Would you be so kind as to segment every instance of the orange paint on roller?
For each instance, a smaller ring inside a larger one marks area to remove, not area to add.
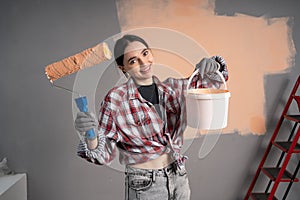
[[[82,69],[93,66],[107,60],[111,59],[112,55],[112,54],[108,47],[106,43],[103,42],[93,47],[87,49],[79,53],[72,56],[66,58],[62,60],[51,64],[45,67],[45,73],[52,84],[54,80],[56,80],[62,77],[76,72]]]

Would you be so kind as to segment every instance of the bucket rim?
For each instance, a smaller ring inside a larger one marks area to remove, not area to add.
[[[188,90],[185,94],[185,97],[191,99],[207,100],[224,99],[229,99],[227,98],[231,97],[231,93],[227,90],[227,92],[222,93],[206,94],[193,93],[189,93]]]

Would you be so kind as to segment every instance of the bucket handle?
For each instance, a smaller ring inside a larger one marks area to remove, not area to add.
[[[198,73],[199,73],[199,69],[200,68],[196,69],[190,77],[187,84],[187,90],[189,89],[191,82],[194,76]],[[216,72],[220,77],[224,85],[225,90],[227,90],[227,85],[225,79],[222,74],[219,70],[219,68]]]

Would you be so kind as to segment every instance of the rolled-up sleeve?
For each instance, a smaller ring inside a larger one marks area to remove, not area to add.
[[[97,133],[98,141],[98,146],[94,149],[88,149],[87,143],[85,139],[80,140],[78,147],[77,155],[92,163],[101,165],[108,164],[115,158],[116,154],[116,144],[119,140],[118,134],[116,130],[116,125],[114,119],[114,112],[112,109],[113,106],[108,97],[106,97],[102,104],[99,114],[99,118],[98,135]]]

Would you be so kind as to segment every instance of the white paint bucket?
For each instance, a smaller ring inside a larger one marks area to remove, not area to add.
[[[230,93],[227,89],[226,82],[222,74],[218,70],[217,72],[221,78],[224,84],[225,89],[202,88],[196,89],[189,89],[193,77],[200,72],[196,69],[189,79],[187,86],[187,90],[185,95],[186,99],[187,117],[187,125],[193,128],[201,129],[206,130],[213,130],[225,128],[227,126],[229,101]]]

